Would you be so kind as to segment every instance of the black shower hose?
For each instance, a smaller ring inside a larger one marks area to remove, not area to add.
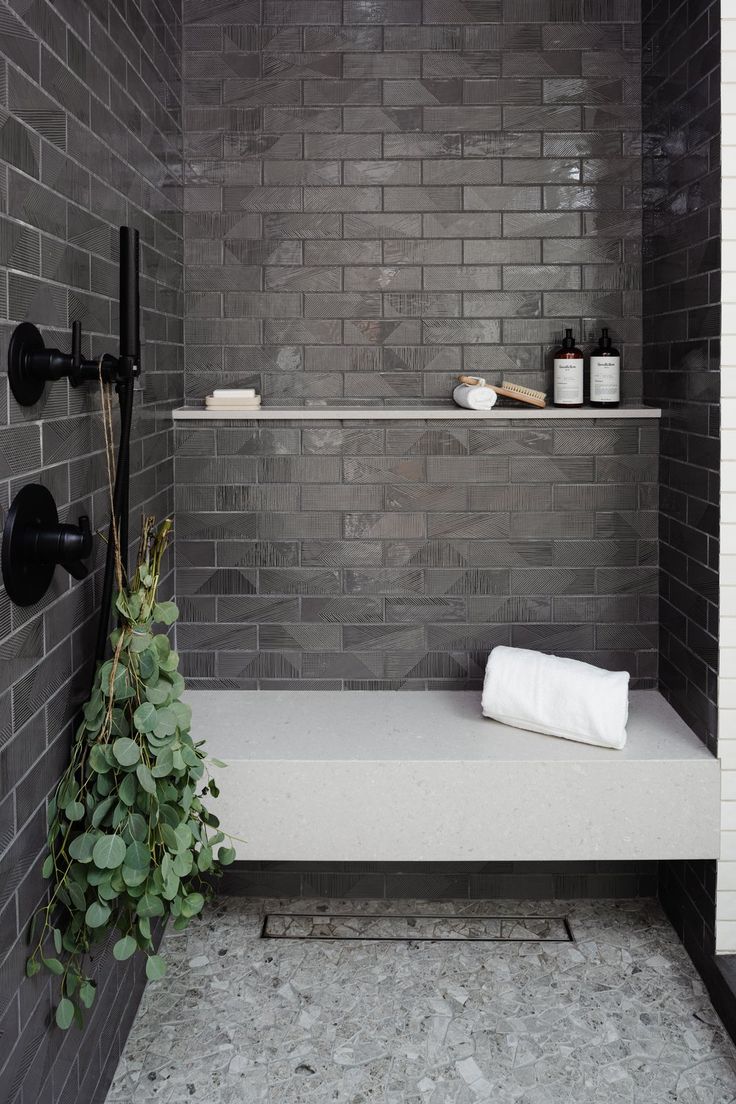
[[[120,552],[124,579],[127,574],[128,552],[129,495],[130,475],[130,441],[134,395],[133,359],[121,357],[121,378],[117,385],[120,411],[120,432],[112,502],[112,514],[109,525],[96,648],[96,665],[104,661],[110,628],[115,580],[115,525],[119,534]]]

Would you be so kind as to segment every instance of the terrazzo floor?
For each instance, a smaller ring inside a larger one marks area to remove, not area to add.
[[[225,898],[182,933],[167,932],[163,951],[170,965],[166,979],[148,985],[106,1104],[256,1104],[484,1104],[729,1104],[736,1101],[736,1052],[709,1002],[699,978],[657,904],[649,901],[559,902],[471,902],[252,900]],[[333,914],[411,913],[469,920],[469,926],[454,924],[455,940],[446,942],[378,942],[260,938],[264,913],[330,913],[329,932],[354,931],[354,921],[343,925]],[[516,936],[497,942],[471,941],[488,929],[473,916],[568,916],[575,942],[545,939],[551,929],[537,920],[527,934],[541,934],[540,941],[519,940],[519,925],[501,925]]]

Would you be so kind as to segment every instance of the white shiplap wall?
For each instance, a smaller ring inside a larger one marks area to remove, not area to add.
[[[728,0],[722,20],[722,158],[723,162],[722,305],[721,407],[722,411],[721,456],[720,630],[719,730],[719,753],[722,768],[721,859],[718,870],[716,942],[717,953],[736,953],[736,6]]]

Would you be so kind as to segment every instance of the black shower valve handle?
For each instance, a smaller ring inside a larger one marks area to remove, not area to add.
[[[11,390],[17,402],[22,406],[34,405],[44,393],[45,384],[67,378],[73,388],[83,383],[98,381],[101,374],[104,382],[117,382],[119,374],[119,359],[107,353],[98,359],[85,359],[82,355],[82,331],[81,322],[75,321],[72,326],[72,353],[65,353],[56,348],[47,348],[41,334],[35,326],[29,323],[20,323],[12,334],[8,352],[8,373]]]
[[[117,358],[109,354],[105,354],[99,359],[86,359],[82,357],[82,326],[80,321],[73,321],[72,326],[72,348],[67,375],[70,385],[75,388],[84,383],[99,380],[101,374],[104,382],[113,382],[117,379],[119,362]]]
[[[2,573],[8,597],[17,604],[24,606],[32,605],[42,597],[50,585],[57,565],[61,566],[75,579],[84,579],[88,574],[88,568],[84,561],[91,555],[93,548],[93,536],[89,519],[86,515],[79,516],[77,525],[60,522],[53,497],[47,488],[39,484],[27,484],[17,493],[8,511],[3,532],[1,549]]]
[[[92,534],[89,519],[85,514],[79,517],[77,525],[62,523],[47,527],[41,527],[29,533],[27,539],[29,557],[39,563],[57,564],[63,567],[76,579],[83,579],[89,572],[83,561],[92,552]]]
[[[79,517],[77,526],[65,525],[60,526],[58,563],[75,579],[80,580],[86,577],[89,573],[89,569],[83,561],[89,557],[92,551],[93,538],[88,516],[83,515]]]

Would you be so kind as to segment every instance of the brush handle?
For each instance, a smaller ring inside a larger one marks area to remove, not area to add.
[[[482,378],[466,375],[459,375],[457,378],[459,382],[469,386],[482,386],[485,382]]]

